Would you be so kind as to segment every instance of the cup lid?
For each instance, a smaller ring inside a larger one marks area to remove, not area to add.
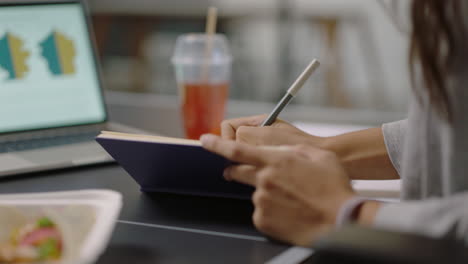
[[[224,64],[231,63],[232,59],[232,55],[231,55],[226,37],[222,34],[209,35],[200,33],[192,33],[179,36],[177,39],[173,56],[171,60],[173,64]]]

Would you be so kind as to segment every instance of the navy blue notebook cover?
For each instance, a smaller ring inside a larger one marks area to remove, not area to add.
[[[142,192],[159,192],[176,193],[203,196],[212,196],[233,198],[250,199],[253,189],[252,187],[234,182],[227,182],[222,175],[224,168],[230,163],[225,158],[205,150],[200,146],[175,143],[157,142],[152,138],[148,139],[140,136],[110,132],[105,132],[95,139],[135,180],[141,187]]]

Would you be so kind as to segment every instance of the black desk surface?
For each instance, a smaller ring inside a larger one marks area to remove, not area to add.
[[[206,198],[165,194],[149,194],[141,193],[138,186],[125,171],[115,164],[49,172],[4,179],[0,180],[0,193],[32,192],[104,188],[119,191],[123,196],[123,208],[108,248],[97,263],[253,263],[263,263],[279,254],[289,247],[273,243],[268,241],[256,231],[251,222],[251,216],[253,208],[249,201],[213,198]]]

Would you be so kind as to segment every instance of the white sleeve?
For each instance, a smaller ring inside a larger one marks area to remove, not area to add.
[[[468,191],[459,193],[443,198],[434,198],[418,201],[407,201],[399,203],[389,203],[382,206],[378,212],[374,223],[376,227],[392,230],[396,230],[406,232],[417,233],[434,237],[452,237],[464,241],[468,246]]]
[[[385,143],[391,162],[397,171],[401,176],[401,167],[400,165],[401,163],[405,133],[406,135],[407,119],[399,121],[383,124],[382,129]]]

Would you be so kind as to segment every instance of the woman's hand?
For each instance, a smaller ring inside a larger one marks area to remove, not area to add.
[[[260,125],[267,117],[267,115],[258,115],[255,116],[232,119],[223,121],[221,125],[221,133],[223,139],[228,139],[246,143],[253,145],[285,145],[306,144],[310,144],[314,146],[320,146],[324,138],[313,136],[303,131],[284,121],[278,119],[270,126],[264,127],[260,127]]]
[[[248,117],[226,120],[221,125],[223,139],[228,139],[246,143],[257,146],[264,145],[308,145],[334,152],[338,157],[345,169],[350,179],[399,179],[398,173],[395,169],[389,157],[384,141],[383,133],[381,128],[374,128],[353,132],[331,137],[319,137],[311,135],[281,120],[277,120],[272,126],[263,127],[258,126],[267,118],[266,114]]]
[[[254,186],[256,190],[252,198],[255,206],[253,221],[256,227],[261,231],[277,239],[297,245],[308,246],[319,237],[331,230],[334,226],[337,213],[344,202],[351,198],[355,195],[350,185],[345,171],[334,153],[311,146],[255,146],[230,140],[224,140],[214,135],[204,135],[201,139],[203,147],[240,164],[228,167],[224,172],[225,178]]]

